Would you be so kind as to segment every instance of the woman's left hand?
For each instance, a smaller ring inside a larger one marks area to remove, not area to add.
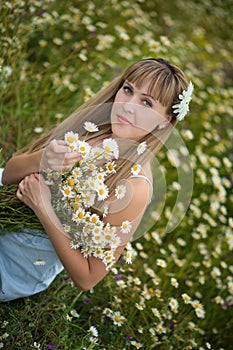
[[[16,194],[17,198],[23,202],[33,210],[33,211],[45,209],[46,205],[50,204],[51,200],[51,194],[49,188],[46,184],[43,177],[37,173],[34,173],[30,175],[25,177],[19,184],[18,189]]]

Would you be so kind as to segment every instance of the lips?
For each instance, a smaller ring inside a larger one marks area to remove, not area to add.
[[[129,120],[122,116],[118,115],[117,116],[118,122],[126,125],[132,125],[132,124]]]

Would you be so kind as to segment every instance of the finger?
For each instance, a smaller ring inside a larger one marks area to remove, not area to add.
[[[69,149],[65,141],[59,140],[52,140],[49,145],[49,149],[50,147],[52,151],[56,153],[64,153],[68,152]]]
[[[75,159],[80,158],[81,160],[81,153],[79,151],[76,151],[72,152],[67,152],[65,156],[65,158],[71,159]]]
[[[16,194],[16,197],[20,200],[22,201],[23,200],[23,196],[22,193],[18,187]]]

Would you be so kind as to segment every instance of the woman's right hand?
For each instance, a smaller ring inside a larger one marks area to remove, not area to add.
[[[78,151],[70,152],[66,142],[62,140],[57,140],[53,139],[45,149],[44,153],[42,157],[42,168],[49,168],[56,171],[65,170],[67,170],[72,167],[75,163],[81,159],[81,155]]]

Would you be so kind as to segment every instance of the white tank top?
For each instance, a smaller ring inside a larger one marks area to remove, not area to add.
[[[131,178],[142,178],[146,180],[150,186],[150,197],[148,203],[148,205],[151,201],[153,192],[153,185],[149,178],[144,175],[137,174],[139,175],[132,175]]]

